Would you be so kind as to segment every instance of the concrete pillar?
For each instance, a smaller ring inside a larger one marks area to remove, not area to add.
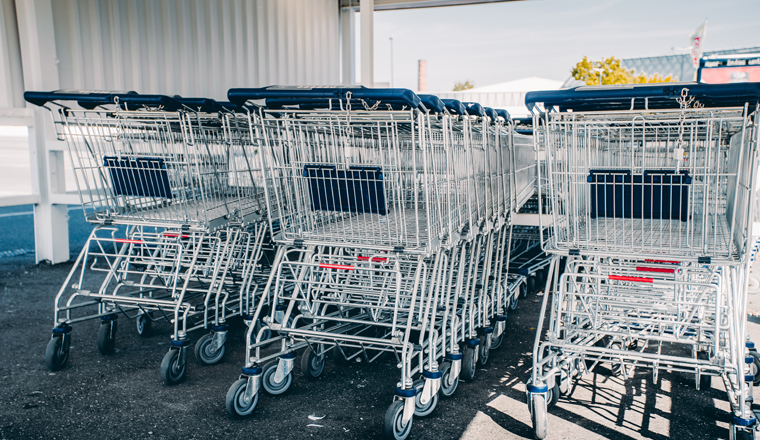
[[[374,0],[360,0],[361,31],[361,84],[367,87],[374,87],[374,61],[373,38],[373,22]]]
[[[34,221],[36,262],[49,261],[54,264],[67,261],[69,258],[68,213],[66,204],[53,204],[51,197],[54,192],[65,192],[64,157],[62,151],[49,151],[48,142],[54,142],[52,129],[45,130],[50,123],[50,116],[47,110],[28,104],[34,114],[34,124],[29,130],[29,136],[32,188],[33,193],[39,197],[39,201],[34,207]],[[59,90],[58,61],[56,51],[52,6],[51,0],[16,0],[17,20],[25,90]]]
[[[342,8],[340,13],[341,51],[341,65],[342,63],[341,79],[342,85],[352,85],[356,84],[355,74],[356,62],[355,39],[355,12],[353,8]]]

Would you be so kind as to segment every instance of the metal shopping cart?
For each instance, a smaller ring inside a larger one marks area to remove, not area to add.
[[[241,108],[211,100],[128,93],[26,92],[27,101],[50,109],[58,138],[66,141],[86,220],[96,225],[56,298],[53,335],[46,351],[46,362],[51,370],[63,369],[68,359],[73,324],[87,320],[102,320],[97,342],[101,354],[113,352],[118,315],[136,320],[138,333],[146,336],[156,320],[173,324],[172,345],[161,365],[161,377],[166,384],[175,384],[184,378],[189,345],[188,332],[197,329],[212,330],[197,341],[194,352],[202,364],[214,364],[224,356],[228,317],[249,313],[250,296],[263,276],[260,260],[266,228],[260,164],[246,145],[248,137],[236,137],[247,118]]]
[[[393,401],[386,414],[384,432],[390,438],[407,438],[413,415],[428,416],[437,405],[439,388],[445,397],[455,391],[464,356],[475,364],[481,338],[492,340],[493,324],[504,296],[484,291],[485,281],[497,283],[504,257],[505,217],[510,213],[512,160],[505,114],[451,100],[445,103],[432,96],[418,96],[404,89],[273,87],[261,89],[231,89],[227,97],[240,106],[252,100],[266,100],[266,107],[250,113],[251,142],[263,151],[269,220],[280,229],[275,239],[280,245],[266,291],[272,290],[271,304],[262,296],[253,318],[257,324],[250,326],[244,372],[228,391],[226,405],[232,416],[249,416],[257,405],[260,386],[271,394],[280,394],[290,387],[297,350],[303,349],[301,371],[314,378],[321,374],[329,351],[338,363],[361,359],[374,361],[389,353],[396,357],[402,374]]]
[[[754,378],[750,369],[754,345],[746,339],[746,302],[754,186],[757,170],[759,84],[719,85],[688,84],[606,87],[587,87],[547,92],[530,92],[525,103],[534,114],[534,131],[537,147],[546,148],[546,175],[551,226],[544,249],[555,256],[549,271],[546,291],[553,290],[551,305],[545,295],[534,348],[532,377],[526,389],[536,438],[546,437],[547,411],[568,388],[572,378],[601,364],[610,364],[614,373],[629,376],[635,367],[650,368],[656,380],[659,370],[693,373],[697,388],[708,387],[714,375],[724,379],[733,415],[730,437],[753,436],[757,422],[750,406]],[[558,275],[559,257],[568,257],[566,273]],[[548,331],[544,334],[544,321],[548,314]]]

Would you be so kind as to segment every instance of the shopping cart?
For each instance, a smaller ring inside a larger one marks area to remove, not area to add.
[[[266,228],[261,171],[246,144],[248,137],[238,138],[236,127],[248,120],[237,106],[202,99],[128,93],[26,92],[27,101],[50,109],[58,138],[67,143],[85,217],[95,227],[56,297],[53,335],[46,352],[46,361],[50,370],[62,369],[67,362],[73,324],[86,320],[102,319],[97,345],[103,355],[113,352],[118,315],[136,319],[138,334],[148,335],[155,320],[173,324],[172,345],[161,365],[161,377],[166,384],[176,383],[184,378],[189,343],[187,332],[197,329],[212,330],[196,342],[195,354],[203,364],[214,364],[224,356],[228,317],[248,313],[256,281],[261,279],[260,259]]]
[[[494,320],[506,295],[482,289],[486,282],[501,284],[507,216],[511,210],[512,191],[509,171],[513,169],[506,115],[474,104],[465,105],[457,101],[442,102],[433,96],[418,96],[404,89],[331,88],[274,86],[262,89],[231,89],[227,98],[241,106],[252,100],[266,100],[266,107],[250,113],[251,143],[263,151],[269,221],[280,230],[274,239],[280,245],[266,290],[273,292],[270,298],[261,297],[250,327],[243,375],[230,387],[225,404],[231,416],[245,416],[254,412],[261,386],[270,394],[280,394],[290,387],[297,350],[304,348],[300,370],[310,378],[321,375],[329,351],[338,363],[361,358],[371,362],[392,353],[402,371],[394,399],[386,414],[384,431],[390,438],[407,438],[413,415],[428,416],[437,405],[439,388],[445,397],[455,392],[464,357],[475,367],[481,338],[491,340]]]
[[[545,295],[533,353],[533,369],[527,392],[536,438],[546,437],[547,411],[568,388],[572,378],[601,364],[610,364],[613,372],[628,377],[636,367],[651,368],[656,381],[659,370],[693,373],[697,388],[708,387],[713,376],[723,377],[734,416],[729,437],[753,436],[757,422],[750,406],[754,377],[751,372],[753,344],[746,337],[747,288],[755,180],[757,176],[758,116],[759,84],[704,85],[700,84],[661,85],[588,88],[528,93],[525,103],[533,113],[537,147],[545,148],[550,230],[544,249],[554,255],[545,291],[553,290],[551,309]],[[568,257],[566,272],[559,276],[559,257]],[[544,338],[544,320],[550,311],[548,331]]]

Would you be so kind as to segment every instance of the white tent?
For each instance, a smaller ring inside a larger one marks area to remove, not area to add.
[[[526,93],[530,91],[545,90],[555,90],[560,88],[564,82],[538,77],[529,77],[516,80],[480,87],[458,92],[449,91],[443,92],[428,92],[444,99],[457,99],[464,102],[477,102],[486,107],[505,109],[514,117],[523,117],[529,115],[524,103]]]

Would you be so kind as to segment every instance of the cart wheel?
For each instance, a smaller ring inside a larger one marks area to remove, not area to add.
[[[542,290],[545,286],[546,275],[543,269],[539,269],[535,274],[536,280],[536,289],[538,290]]]
[[[232,384],[227,393],[225,403],[228,414],[233,417],[244,417],[250,415],[256,407],[259,397],[258,393],[254,394],[250,401],[246,402],[245,399],[245,394],[248,381],[245,379],[239,379]]]
[[[530,295],[531,294],[536,292],[536,286],[537,284],[535,275],[530,275],[527,279],[527,291]]]
[[[437,405],[438,401],[438,393],[432,396],[430,400],[424,405],[420,403],[420,401],[425,382],[424,380],[419,380],[414,383],[414,388],[416,389],[415,402],[415,408],[414,415],[420,417],[425,417],[431,414],[435,409]]]
[[[314,353],[310,347],[307,347],[302,355],[301,362],[301,370],[304,375],[309,378],[318,378],[323,373],[325,365],[325,358],[324,354],[319,356]]]
[[[532,395],[529,401],[529,405],[531,405],[531,418],[534,430],[535,439],[542,440],[546,438],[547,430],[547,415],[546,394],[537,393]]]
[[[555,378],[555,383],[553,387],[549,388],[546,397],[547,404],[547,408],[552,408],[557,404],[560,394],[559,381],[559,377]]]
[[[452,385],[446,385],[448,384],[451,371],[451,362],[445,362],[440,366],[442,374],[441,381],[440,393],[444,397],[451,397],[456,390],[459,381],[459,377],[454,378]]]
[[[493,350],[498,349],[501,345],[503,341],[505,333],[506,333],[506,327],[499,336],[494,338],[492,335],[491,345],[490,349]]]
[[[739,427],[733,424],[730,426],[729,439],[732,440],[754,440],[755,438],[754,432],[751,428],[747,429],[743,427]]]
[[[212,345],[214,334],[210,333],[202,336],[195,345],[195,355],[196,357],[202,365],[212,365],[217,363],[221,360],[225,353],[225,346],[224,344],[215,351]]]
[[[699,385],[700,391],[707,390],[711,389],[712,385],[712,375],[706,374],[699,374]],[[697,359],[704,360],[709,360],[709,354],[704,351],[698,351],[697,354]]]
[[[490,345],[489,340],[491,337],[492,333],[481,335],[479,338],[481,342],[478,347],[478,365],[483,366],[487,364],[489,359]]]
[[[185,376],[187,363],[181,359],[180,352],[182,348],[171,348],[163,358],[160,369],[160,377],[166,386],[174,385],[182,381]]]
[[[476,370],[477,358],[477,353],[478,347],[468,346],[464,350],[462,362],[462,370],[460,375],[465,381],[470,382],[474,380]]]
[[[152,331],[152,321],[150,317],[147,313],[142,313],[136,317],[136,327],[138,335],[142,337],[146,337],[151,335]]]
[[[45,355],[46,365],[52,371],[58,371],[65,367],[69,354],[70,341],[71,335],[66,335],[64,336],[56,336],[52,337],[47,346]]]
[[[407,438],[411,430],[413,419],[410,419],[406,426],[403,425],[403,418],[404,400],[395,400],[390,406],[386,412],[384,422],[384,434],[387,439],[402,440]]]
[[[513,295],[511,299],[509,305],[509,309],[513,311],[517,309],[518,308],[519,296],[521,295]],[[520,288],[520,293],[524,296],[522,297],[527,297],[527,291],[524,283]]]
[[[623,374],[623,363],[615,362],[611,362],[611,371],[615,376],[619,376]],[[610,349],[623,350],[623,345],[619,342],[615,342],[610,345]]]
[[[97,343],[99,351],[102,355],[109,355],[114,352],[116,329],[117,331],[117,321],[113,320],[103,322],[100,327],[98,333],[98,338]]]
[[[282,394],[288,390],[292,382],[292,374],[288,374],[280,383],[275,382],[275,375],[279,361],[275,360],[264,367],[262,377],[262,384],[264,388],[269,394],[276,395]]]
[[[750,371],[754,376],[755,378],[752,385],[759,386],[760,384],[760,354],[755,350],[750,350],[749,353],[753,358],[753,362],[750,367]]]
[[[528,294],[528,283],[526,278],[526,281],[520,284],[520,296],[523,298],[527,298]]]

